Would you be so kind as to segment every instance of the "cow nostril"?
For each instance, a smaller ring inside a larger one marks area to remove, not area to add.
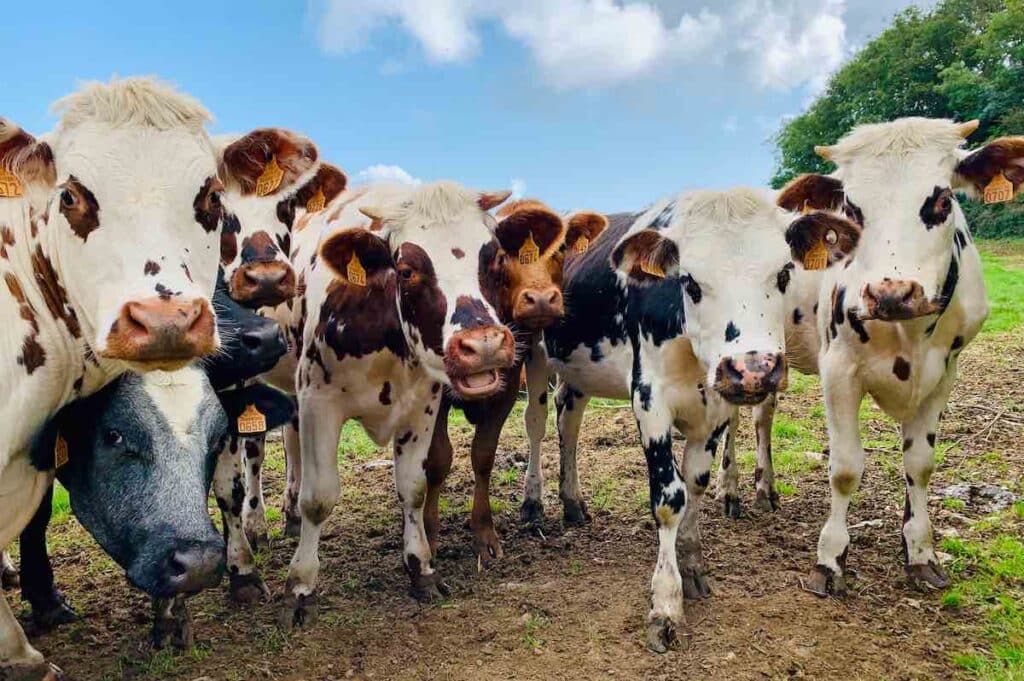
[[[561,293],[556,290],[550,293],[548,301],[550,305],[555,305],[561,303]]]
[[[251,351],[255,351],[259,349],[261,345],[261,340],[258,335],[249,333],[241,335],[241,343],[243,347]]]
[[[464,340],[460,339],[458,342],[458,348],[459,354],[463,357],[467,358],[471,358],[477,355],[476,349],[472,347],[472,345],[468,343]]]
[[[524,302],[528,305],[535,305],[536,301],[535,297],[529,292],[525,292],[523,295]]]
[[[179,552],[173,552],[168,561],[168,574],[172,577],[180,577],[186,574],[188,570],[188,568],[182,556]]]

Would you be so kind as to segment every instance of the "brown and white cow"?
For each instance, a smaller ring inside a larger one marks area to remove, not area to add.
[[[222,213],[214,147],[204,128],[209,113],[195,100],[147,78],[88,84],[55,105],[62,117],[55,131],[40,141],[6,120],[0,122],[0,266],[6,295],[0,297],[4,350],[0,377],[4,436],[0,444],[0,548],[6,547],[30,520],[53,476],[30,466],[29,446],[47,419],[75,398],[95,392],[128,368],[140,371],[177,368],[217,348],[218,340],[210,301],[214,289]],[[27,641],[5,600],[0,596],[0,677],[56,675]]]
[[[479,193],[447,181],[416,187],[379,185],[346,191],[294,234],[293,260],[302,294],[295,305],[276,307],[274,314],[297,337],[296,350],[267,377],[274,385],[298,395],[298,433],[285,431],[289,459],[300,449],[301,465],[300,486],[301,538],[289,571],[282,626],[309,624],[315,618],[319,533],[340,495],[336,450],[343,423],[356,418],[377,444],[394,443],[396,485],[404,521],[404,561],[416,597],[429,597],[443,588],[426,535],[423,513],[427,490],[426,461],[437,415],[445,390],[462,399],[487,399],[502,389],[501,371],[512,365],[515,357],[514,339],[482,292],[480,253],[491,243],[495,220],[486,212],[506,200],[509,192]]]
[[[589,212],[577,213],[565,222],[541,202],[530,199],[505,204],[497,213],[498,221],[494,241],[480,252],[484,298],[494,305],[500,321],[515,330],[518,343],[531,349],[541,347],[544,329],[561,318],[564,311],[561,287],[563,263],[568,253],[579,252],[608,225],[604,216]],[[449,411],[453,406],[462,409],[468,421],[475,426],[471,455],[475,484],[470,523],[474,536],[474,549],[481,569],[502,555],[501,542],[494,527],[489,498],[489,483],[499,436],[518,394],[524,361],[529,361],[529,353],[501,372],[503,389],[491,399],[465,401],[447,395],[442,402],[428,459],[428,485],[425,520],[430,547],[436,551],[440,526],[439,500],[444,480],[451,468],[452,448],[447,429]]]
[[[906,496],[902,537],[905,568],[910,580],[942,588],[949,582],[935,555],[927,506],[927,487],[934,468],[937,423],[955,381],[958,355],[980,329],[989,312],[980,260],[953,190],[977,197],[1000,174],[1016,189],[1024,182],[1024,137],[998,139],[970,152],[960,147],[977,126],[977,121],[959,124],[943,119],[905,118],[888,123],[858,126],[835,145],[815,150],[838,166],[831,176],[809,175],[796,179],[779,197],[787,205],[830,211],[845,209],[863,223],[863,235],[854,254],[843,267],[830,268],[823,277],[818,295],[819,368],[823,387],[830,442],[829,476],[832,495],[831,512],[819,538],[817,563],[804,587],[821,595],[844,592],[850,539],[846,524],[847,509],[862,477],[865,459],[860,437],[858,408],[865,393],[902,426]],[[794,226],[786,236],[798,257],[820,243],[814,232]]]

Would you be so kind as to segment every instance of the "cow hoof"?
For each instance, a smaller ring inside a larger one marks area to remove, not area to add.
[[[295,517],[287,516],[285,523],[285,536],[296,538],[300,537],[301,531],[301,517]]]
[[[522,504],[520,510],[520,523],[527,525],[538,523],[543,519],[544,515],[543,508],[543,504],[540,500],[527,498]]]
[[[563,520],[566,525],[579,525],[591,522],[591,516],[588,511],[585,502],[581,500],[569,499],[563,499]]]
[[[240,604],[251,604],[270,599],[270,593],[268,587],[257,572],[249,574],[229,574],[229,592],[231,600]]]
[[[153,647],[158,650],[164,649],[168,646],[183,650],[188,650],[194,647],[194,636],[192,619],[184,599],[178,599],[173,603],[169,617],[155,617],[151,637]]]
[[[55,665],[44,662],[43,663],[0,667],[0,678],[4,681],[69,681],[67,676]]]
[[[285,597],[284,603],[279,614],[279,627],[287,632],[296,628],[300,629],[316,626],[319,613],[318,602],[318,596],[315,591],[307,595],[296,595],[289,589]]]
[[[500,560],[503,556],[503,551],[500,540],[494,530],[492,529],[474,537],[473,543],[475,552],[477,556],[477,566],[478,572],[490,568],[493,562]]]
[[[688,600],[699,600],[711,596],[712,592],[705,573],[703,569],[697,569],[693,570],[683,569],[681,573],[684,598]]]
[[[4,590],[14,590],[20,587],[20,575],[17,569],[7,566],[0,573],[0,586]]]
[[[63,594],[58,591],[53,595],[53,601],[38,607],[33,606],[31,615],[32,625],[35,631],[41,633],[48,632],[62,625],[78,621],[80,617],[67,601]]]
[[[826,597],[830,595],[841,596],[845,594],[847,589],[845,576],[841,574],[836,575],[831,568],[823,565],[815,565],[807,579],[801,582],[802,589],[821,597]]]
[[[742,516],[741,506],[739,497],[729,495],[725,495],[723,508],[724,514],[727,518],[738,519]]]
[[[904,568],[908,579],[916,586],[927,588],[944,589],[950,585],[950,579],[945,571],[938,564],[933,561],[923,564],[919,564],[909,565]]]
[[[675,629],[674,623],[668,617],[656,617],[647,624],[647,647],[652,651],[656,653],[663,654],[667,652],[676,640]]]
[[[447,598],[450,594],[450,588],[443,582],[439,573],[436,571],[428,575],[421,575],[414,579],[410,589],[410,595],[416,600],[422,603],[429,603],[439,601]]]
[[[754,505],[754,509],[760,513],[771,513],[780,509],[780,502],[778,493],[773,489],[769,494],[765,494],[762,490],[757,490]]]
[[[246,533],[246,537],[252,550],[256,551],[268,548],[270,544],[269,533],[265,531],[263,532]]]

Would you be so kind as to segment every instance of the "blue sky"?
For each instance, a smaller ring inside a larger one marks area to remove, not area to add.
[[[911,0],[733,0],[729,3],[682,0],[637,3],[605,0],[333,0],[230,3],[181,1],[149,3],[110,1],[83,10],[78,2],[23,3],[5,14],[4,40],[0,42],[0,114],[39,134],[55,125],[48,105],[84,80],[153,73],[199,98],[216,116],[215,133],[276,125],[303,131],[317,142],[324,158],[344,168],[353,179],[406,174],[424,180],[451,178],[479,188],[515,187],[560,209],[632,210],[677,189],[767,183],[774,160],[769,138],[785,115],[799,113],[831,72]]]

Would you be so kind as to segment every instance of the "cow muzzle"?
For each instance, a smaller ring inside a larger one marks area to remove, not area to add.
[[[751,352],[723,358],[716,369],[714,388],[729,403],[739,405],[751,405],[759,403],[771,394],[786,387],[787,369],[785,357],[780,353],[771,354]]]
[[[165,590],[175,594],[194,594],[217,585],[223,574],[225,565],[223,541],[218,540],[185,543],[168,553],[164,561],[163,570],[163,578]]]
[[[288,343],[280,326],[275,323],[259,325],[255,328],[245,330],[240,333],[239,338],[240,350],[251,364],[256,366],[272,368],[277,362],[288,350]]]
[[[470,399],[481,399],[496,394],[502,387],[501,370],[511,367],[515,359],[515,343],[511,333],[506,326],[492,325],[460,331],[453,336],[449,342],[445,358],[446,369],[453,388],[459,397]]]
[[[564,315],[564,309],[562,292],[556,285],[544,288],[526,289],[520,292],[515,301],[513,309],[513,317],[517,323],[530,330],[540,330],[549,326]]]
[[[130,362],[144,369],[176,369],[196,358],[209,354],[216,349],[215,318],[205,297],[185,301],[167,297],[152,297],[126,303],[108,333],[104,350],[100,353],[102,357]]]
[[[936,313],[940,310],[940,305],[926,298],[922,285],[916,281],[886,278],[879,282],[866,284],[862,290],[863,312],[859,315],[861,320],[895,321],[908,320]]]
[[[294,297],[296,290],[296,278],[294,270],[288,263],[277,261],[270,262],[254,262],[241,265],[231,277],[230,288],[231,297],[239,303],[251,308],[279,305]]]

